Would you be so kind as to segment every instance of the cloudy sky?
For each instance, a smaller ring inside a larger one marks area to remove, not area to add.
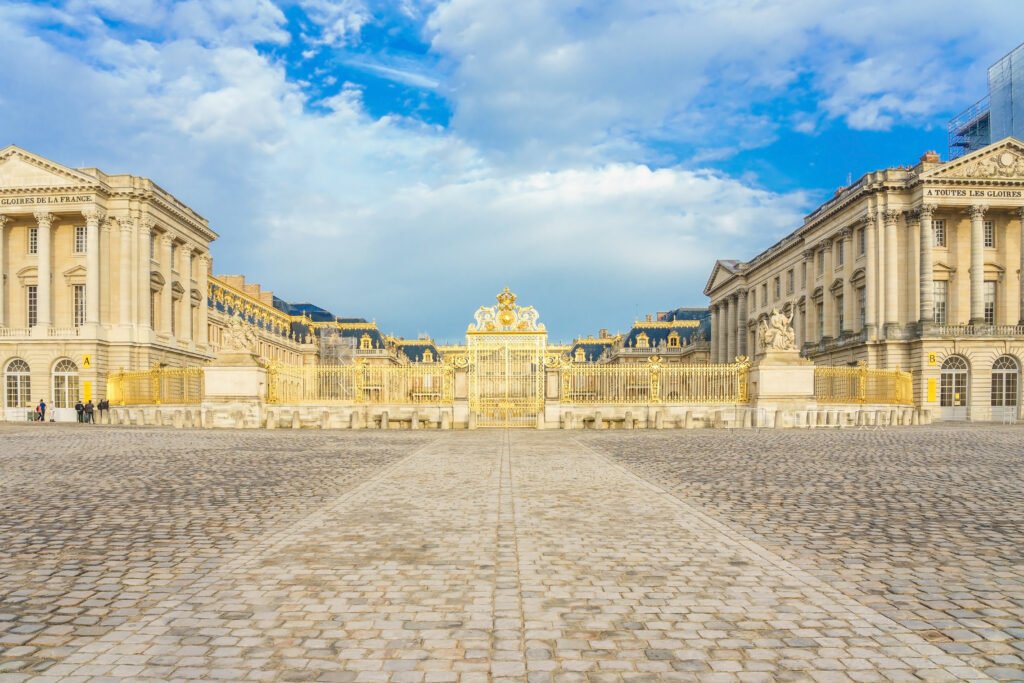
[[[457,340],[476,309],[506,284],[537,309],[555,339],[627,326],[639,314],[685,305],[705,305],[702,289],[715,258],[747,258],[799,225],[802,216],[848,180],[877,167],[913,163],[927,148],[946,153],[945,121],[986,94],[985,68],[1024,39],[1024,3],[1007,1],[883,0],[507,0],[291,0],[75,0],[29,3],[0,0],[0,146],[13,143],[63,163],[148,176],[203,214],[222,237],[213,245],[216,273],[242,273],[289,300],[316,302],[339,315],[375,318],[389,333]]]

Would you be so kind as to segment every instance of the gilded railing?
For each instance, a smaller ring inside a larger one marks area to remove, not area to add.
[[[870,369],[863,365],[857,367],[816,367],[814,377],[815,399],[820,403],[851,403],[913,405],[912,373],[895,370]]]
[[[580,363],[566,363],[561,368],[561,401],[565,403],[590,404],[715,403],[742,403],[748,400],[749,361],[744,360],[731,364],[709,364],[663,365],[656,356],[647,363],[600,364]]]
[[[294,366],[272,364],[268,369],[268,403],[325,403],[404,404],[452,404],[454,394],[454,369],[450,364],[436,363],[423,363],[397,366],[357,363],[349,365],[328,365]]]
[[[112,405],[196,405],[202,402],[204,387],[204,369],[200,367],[172,368],[159,367],[150,370],[138,371],[121,371],[110,374],[107,381],[107,397]]]

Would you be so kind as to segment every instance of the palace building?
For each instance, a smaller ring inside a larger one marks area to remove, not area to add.
[[[913,375],[915,404],[946,420],[1013,420],[1019,416],[1021,363],[1024,359],[1024,142],[1006,138],[944,164],[935,152],[926,153],[916,165],[878,170],[837,191],[834,196],[806,217],[801,227],[750,260],[718,260],[705,287],[712,313],[711,360],[718,363],[760,354],[756,344],[758,325],[777,308],[791,318],[803,356],[821,365],[866,365],[873,368],[910,370]]]

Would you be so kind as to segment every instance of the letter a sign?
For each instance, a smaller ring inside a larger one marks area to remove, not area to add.
[[[91,369],[91,354],[83,355],[83,361],[82,363],[83,369]]]

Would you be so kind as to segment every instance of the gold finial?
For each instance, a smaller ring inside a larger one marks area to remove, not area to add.
[[[507,285],[502,292],[497,295],[497,301],[502,308],[509,308],[514,305],[517,298],[515,294],[511,292]]]

